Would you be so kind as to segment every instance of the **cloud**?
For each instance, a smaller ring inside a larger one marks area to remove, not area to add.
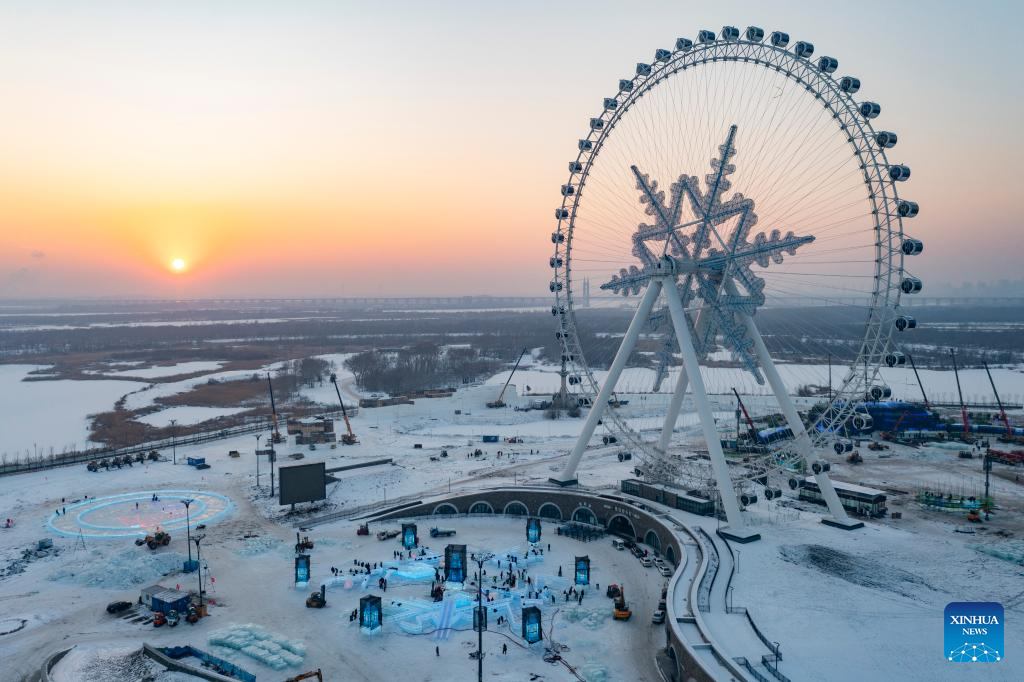
[[[30,254],[31,258],[36,259],[46,259],[46,253],[38,249],[34,249]]]

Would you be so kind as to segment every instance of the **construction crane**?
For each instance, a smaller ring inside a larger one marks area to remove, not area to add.
[[[353,445],[359,443],[354,433],[343,401],[340,392],[337,381],[337,377],[335,373],[331,373],[330,378],[331,383],[334,384],[338,398],[347,432],[341,436],[341,442],[345,445]]]
[[[305,672],[293,677],[287,678],[286,682],[299,682],[302,680],[310,679],[315,677],[319,682],[323,682],[323,676],[321,670],[317,669],[318,670]]]
[[[907,357],[910,362],[912,368],[919,386],[922,396],[924,402],[924,406],[926,409],[930,409],[929,402],[922,382],[912,356],[908,355]]]
[[[963,423],[963,434],[965,438],[970,435],[970,427],[967,410],[964,403],[958,371],[958,367],[956,361],[955,350],[950,347],[950,350],[957,387]]]
[[[744,404],[735,388],[732,389],[737,400],[738,409],[741,410],[744,417],[749,428],[749,434],[752,442],[757,443],[757,431],[753,422],[746,409]],[[739,437],[739,430],[737,427],[737,441]]]
[[[1006,428],[1006,435],[1011,438],[1014,434],[1011,426],[997,390],[992,376],[986,361],[983,364],[994,393],[1000,413],[1000,417]]]
[[[518,368],[522,359],[529,350],[525,347],[517,360],[497,399],[486,404],[487,408],[501,408],[506,406],[506,404],[503,400],[503,397],[512,378],[515,372]]]
[[[272,430],[271,439],[272,443],[277,444],[283,443],[284,439],[279,432],[278,418],[271,379],[271,375],[267,371],[267,378],[272,410]]]

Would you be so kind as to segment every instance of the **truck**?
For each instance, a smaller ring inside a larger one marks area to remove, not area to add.
[[[448,537],[456,535],[456,531],[453,529],[447,529],[434,527],[430,529],[430,535],[432,538],[443,537]]]
[[[400,530],[394,529],[390,529],[386,530],[382,530],[377,532],[376,536],[378,540],[383,541],[397,537],[400,535]]]

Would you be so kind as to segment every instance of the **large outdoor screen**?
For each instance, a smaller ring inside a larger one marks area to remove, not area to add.
[[[325,499],[326,491],[325,464],[321,462],[315,463],[288,466],[279,468],[279,503],[283,505],[314,501]]]

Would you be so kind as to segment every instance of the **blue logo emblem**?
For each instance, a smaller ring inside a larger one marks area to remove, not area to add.
[[[996,662],[1002,660],[1004,653],[1004,610],[1001,604],[994,602],[952,602],[946,606],[944,614],[944,654],[947,660],[953,662]]]

